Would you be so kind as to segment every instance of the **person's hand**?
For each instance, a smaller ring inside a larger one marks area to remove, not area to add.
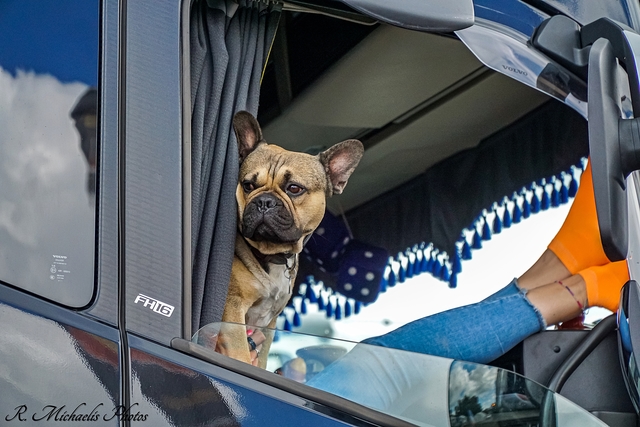
[[[258,366],[260,352],[262,348],[262,344],[266,339],[265,335],[259,330],[248,330],[247,333],[247,338],[249,343],[250,349],[251,364],[254,366]],[[255,345],[255,349],[251,348]]]

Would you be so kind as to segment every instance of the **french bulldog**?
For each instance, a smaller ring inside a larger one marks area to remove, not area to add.
[[[305,242],[319,225],[325,213],[326,198],[342,192],[364,153],[362,142],[352,139],[341,142],[316,155],[290,151],[265,141],[257,121],[249,112],[241,111],[234,116],[233,124],[238,144],[240,167],[236,195],[238,211],[238,227],[232,271],[227,298],[222,320],[224,325],[217,339],[216,351],[241,361],[252,363],[251,352],[256,345],[247,338],[247,330],[252,328],[275,327],[277,318],[290,299],[298,265],[298,258]],[[257,366],[265,368],[272,337],[269,330],[263,330],[267,337],[258,356]]]

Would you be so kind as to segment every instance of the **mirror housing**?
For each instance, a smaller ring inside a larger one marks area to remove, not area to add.
[[[611,262],[626,259],[628,251],[628,217],[626,191],[626,178],[634,171],[640,169],[640,88],[638,84],[638,68],[636,62],[636,56],[640,57],[640,39],[639,35],[610,21],[606,24],[608,38],[599,38],[593,42],[589,56],[588,97],[589,141],[596,207],[603,249]],[[634,119],[622,119],[619,107],[620,95],[619,86],[627,82],[620,82],[617,67],[616,55],[619,61],[625,65],[629,80]],[[611,29],[619,28],[617,33]],[[617,34],[616,38],[610,35]]]
[[[589,107],[588,112],[589,146],[596,208],[603,249],[610,261],[618,261],[626,258],[628,250],[628,221],[626,191],[626,177],[623,173],[620,158],[620,141],[618,132],[620,115],[616,98],[617,94],[617,64],[611,44],[607,39],[600,38],[592,45],[589,57],[588,92]]]
[[[452,32],[472,26],[474,22],[474,8],[472,0],[446,0],[425,2],[424,0],[395,0],[391,1],[369,0],[340,0],[344,3],[356,10],[377,19],[382,22],[401,27],[414,30],[436,32]]]

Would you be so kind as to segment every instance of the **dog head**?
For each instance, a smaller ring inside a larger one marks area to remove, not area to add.
[[[239,179],[236,195],[238,205],[239,229],[247,242],[261,253],[267,255],[282,253],[301,253],[306,236],[314,232],[324,216],[327,197],[342,192],[363,154],[364,150],[362,143],[356,139],[343,141],[316,155],[289,151],[264,141],[258,122],[249,112],[241,111],[235,115],[233,123],[238,143],[240,163]]]

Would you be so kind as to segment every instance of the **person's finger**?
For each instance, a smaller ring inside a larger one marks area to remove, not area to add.
[[[259,356],[262,349],[262,344],[261,344],[256,347],[256,350],[252,350],[250,353],[250,354],[252,365],[257,366],[259,360]]]

